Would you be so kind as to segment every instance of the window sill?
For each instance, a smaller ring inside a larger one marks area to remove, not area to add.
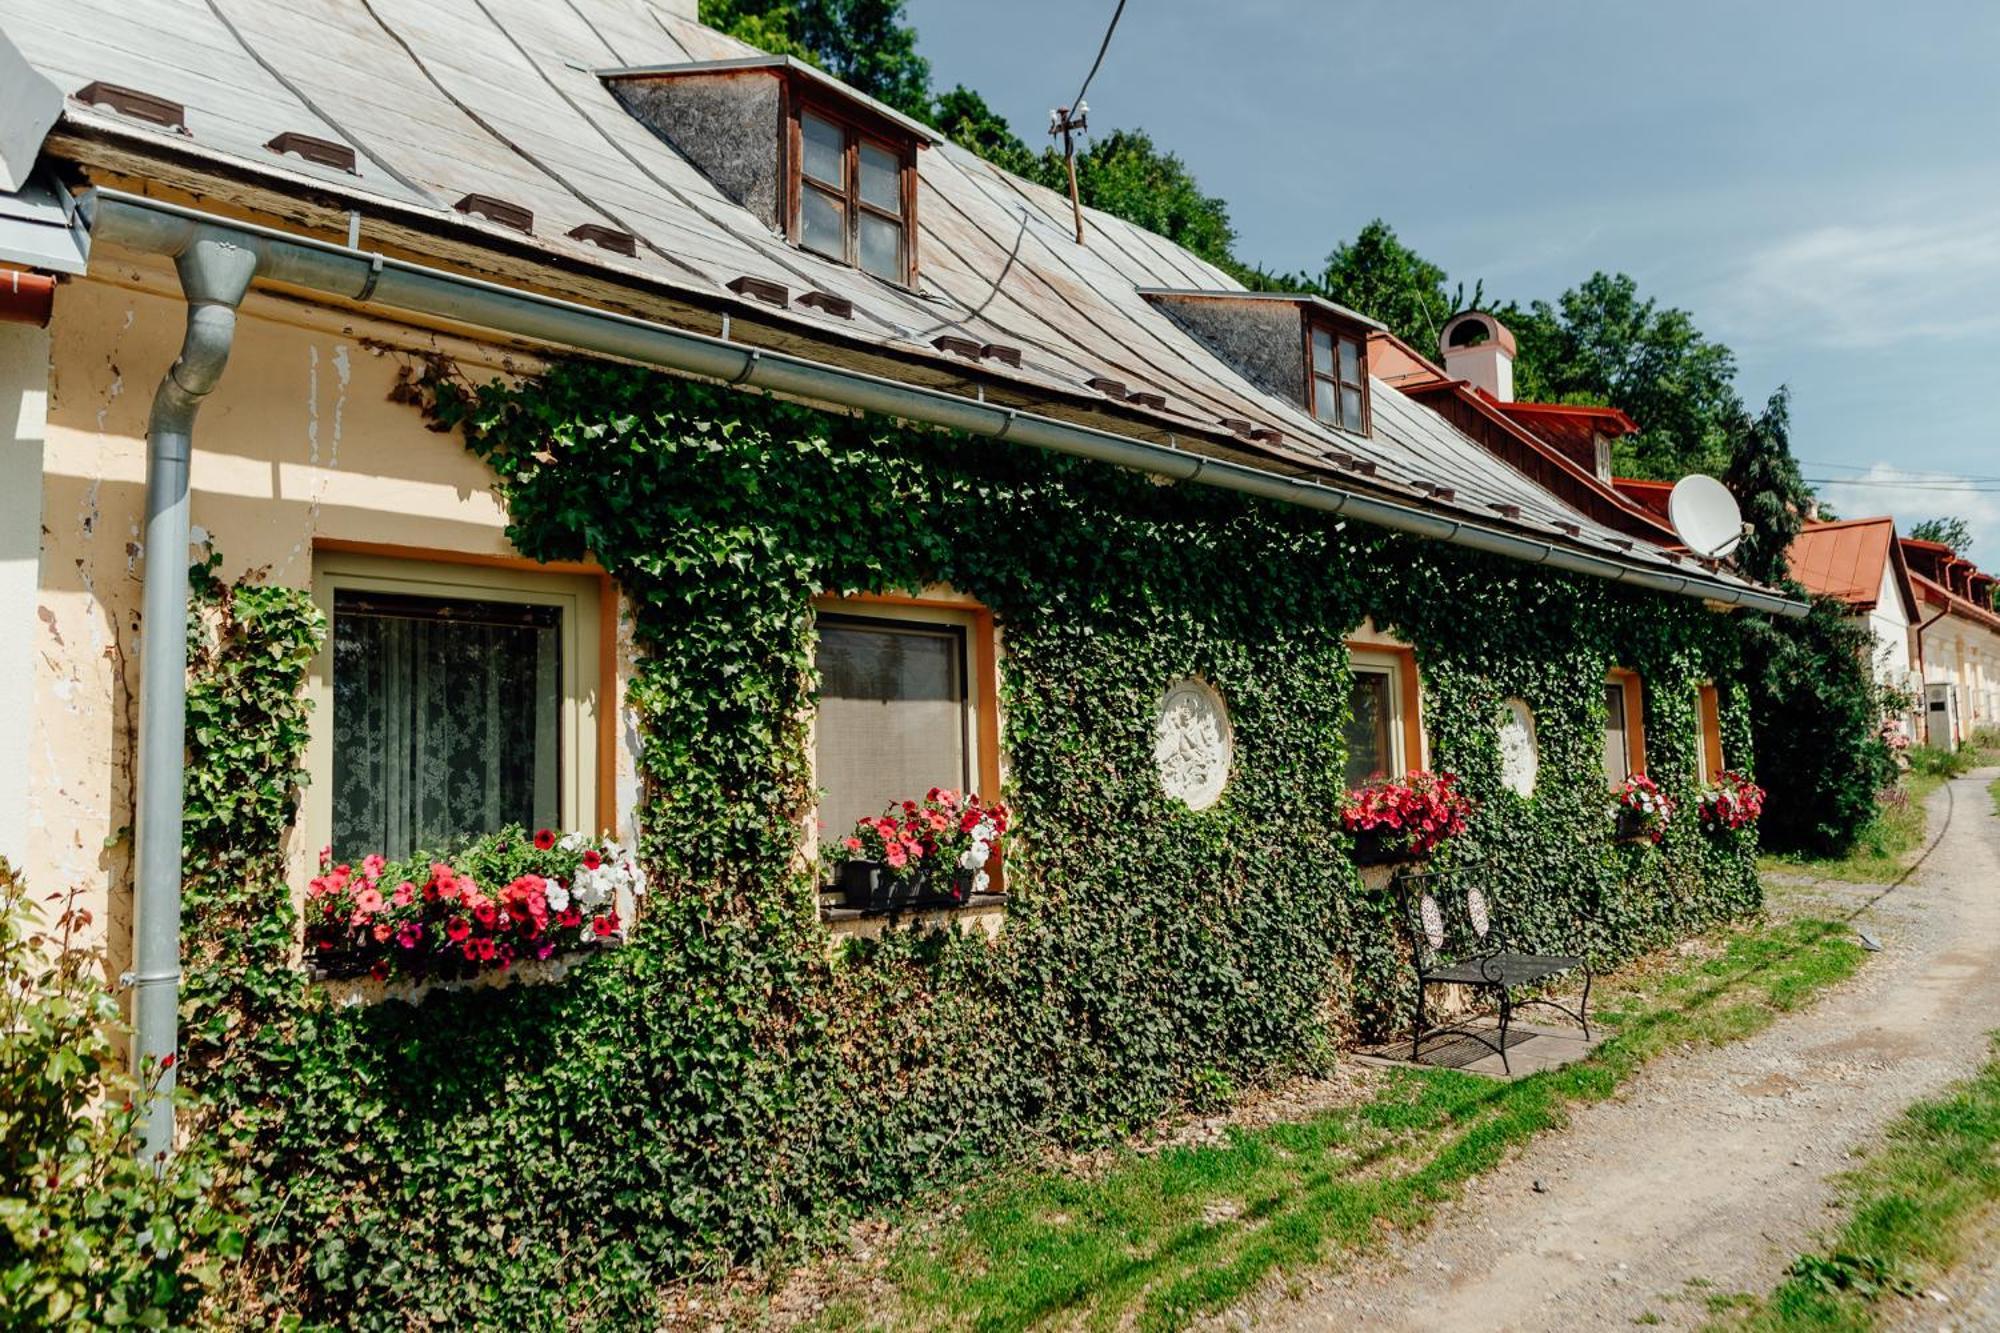
[[[921,930],[944,929],[977,929],[996,937],[1006,915],[1007,894],[973,894],[964,905],[867,910],[823,903],[819,915],[834,936],[846,938],[876,938],[886,931],[907,926]]]

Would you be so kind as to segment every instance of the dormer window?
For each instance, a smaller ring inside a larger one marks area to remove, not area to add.
[[[801,247],[896,283],[907,283],[913,278],[908,220],[913,212],[914,148],[872,136],[850,122],[835,118],[811,104],[801,107],[797,119],[795,160],[798,164],[791,236]]]
[[[1367,434],[1366,338],[1359,333],[1314,321],[1308,323],[1309,343],[1310,402],[1316,419],[1328,425],[1357,434]]]
[[[791,57],[758,56],[696,63],[597,71],[607,88],[631,114],[700,170],[721,192],[799,248],[897,284],[914,286],[917,274],[917,150],[943,141],[928,127]]]

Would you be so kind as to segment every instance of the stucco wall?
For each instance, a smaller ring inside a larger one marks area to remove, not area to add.
[[[145,628],[138,621],[146,419],[154,387],[177,351],[185,315],[169,270],[100,262],[91,279],[63,287],[50,330],[52,363],[42,502],[44,531],[33,615],[32,719],[28,731],[25,868],[37,888],[81,888],[114,975],[125,966],[130,937],[131,767],[138,659]],[[400,372],[420,350],[445,351],[469,374],[484,376],[524,367],[494,348],[255,293],[246,303],[228,370],[197,419],[191,505],[195,539],[213,538],[225,578],[262,568],[275,583],[309,587],[314,541],[328,538],[484,556],[513,557],[488,471],[454,436],[427,431],[417,411],[389,399]],[[628,727],[620,723],[617,762],[620,827],[634,791]],[[304,872],[308,849],[293,846],[294,871]]]

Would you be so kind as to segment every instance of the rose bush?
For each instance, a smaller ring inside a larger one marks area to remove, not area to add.
[[[531,836],[516,826],[474,841],[451,857],[422,853],[394,864],[374,853],[352,863],[331,864],[330,848],[321,853],[321,871],[307,885],[306,956],[328,974],[446,978],[503,970],[524,959],[540,960],[622,938],[621,904],[633,904],[645,894],[646,881],[631,853],[609,837],[593,840],[578,832],[560,836],[545,828]]]

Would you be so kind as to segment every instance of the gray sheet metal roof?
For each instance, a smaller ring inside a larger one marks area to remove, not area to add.
[[[89,237],[71,197],[39,174],[13,194],[0,193],[0,262],[47,272],[77,274],[85,273]]]
[[[100,79],[184,102],[188,134],[180,135],[70,99],[62,116],[69,130],[254,173],[277,186],[403,217],[460,237],[531,246],[553,258],[725,307],[739,299],[724,284],[746,275],[849,299],[854,319],[755,305],[759,318],[788,320],[810,337],[861,341],[1033,393],[1108,404],[1085,384],[1095,376],[1165,395],[1165,410],[1120,404],[1125,419],[1258,453],[1277,466],[1323,470],[1351,486],[1655,569],[1675,568],[1665,552],[1594,523],[1383,382],[1373,381],[1373,436],[1349,436],[1249,383],[1145,299],[1144,290],[1240,291],[1228,275],[1155,234],[1090,209],[1088,244],[1074,244],[1067,197],[1003,172],[949,142],[918,154],[921,290],[911,291],[799,250],[733,201],[616,102],[600,73],[716,62],[769,65],[774,58],[640,0],[66,0],[0,0],[0,26],[36,69],[69,93]],[[355,174],[275,154],[263,145],[285,130],[347,143],[357,151]],[[534,210],[533,237],[450,209],[466,193],[493,195]],[[956,358],[931,345],[941,334],[1020,348],[1021,366]],[[638,254],[621,257],[564,234],[583,222],[609,225],[638,237]],[[1277,445],[1246,445],[1217,423],[1237,417],[1282,432]],[[1341,455],[1374,463],[1373,477],[1338,466]]]

